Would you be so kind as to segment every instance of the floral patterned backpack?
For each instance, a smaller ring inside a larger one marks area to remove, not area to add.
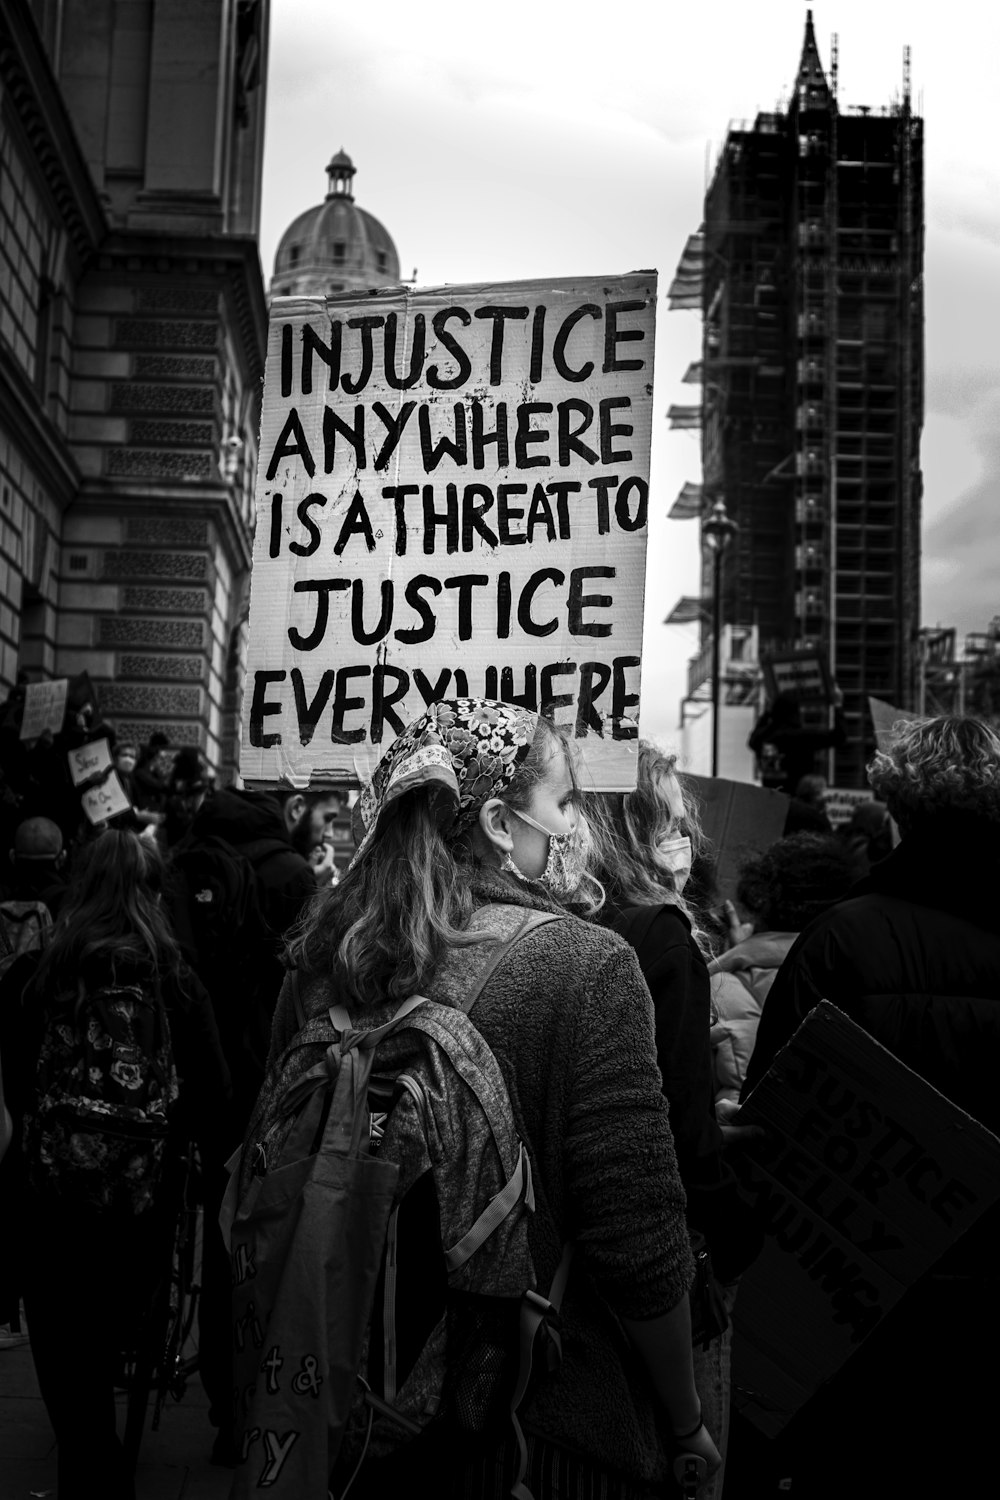
[[[24,1141],[29,1178],[36,1192],[99,1208],[120,1208],[137,1214],[151,1208],[164,1172],[172,1108],[179,1094],[167,1016],[161,998],[151,986],[137,984],[100,986],[86,993],[79,1004],[51,1008],[47,1016],[35,1081],[35,1104],[25,1116]]]

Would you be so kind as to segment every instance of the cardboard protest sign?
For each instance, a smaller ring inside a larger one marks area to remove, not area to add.
[[[132,805],[116,771],[112,770],[103,780],[85,788],[81,795],[81,805],[84,813],[91,823],[95,824],[105,822],[119,814],[128,811]]]
[[[849,823],[856,807],[874,800],[874,794],[870,788],[863,789],[831,787],[824,794],[823,809],[832,827],[836,829]]]
[[[48,729],[55,736],[63,727],[69,683],[67,677],[47,681],[27,684],[25,690],[24,708],[20,731],[20,740],[35,740]]]
[[[711,843],[716,861],[716,879],[720,896],[728,900],[734,896],[740,867],[745,860],[763,853],[778,839],[782,837],[790,800],[786,794],[754,784],[696,775],[686,775],[685,780],[692,785],[697,796],[702,831]]]
[[[776,1434],[819,1386],[842,1365],[910,1286],[1000,1197],[1000,1140],[915,1074],[834,1006],[824,1001],[810,1013],[740,1109],[738,1124],[766,1126],[766,1137],[747,1146],[752,1169],[742,1182],[769,1231],[762,1254],[742,1278],[734,1313],[733,1393],[737,1405],[768,1437]]]
[[[819,650],[798,652],[774,653],[761,656],[760,665],[771,702],[779,692],[796,691],[801,703],[831,703],[833,686],[826,653]]]
[[[583,749],[587,782],[599,789],[630,789],[635,783],[647,515],[656,276],[650,271],[626,276],[419,289],[400,287],[338,297],[275,299],[271,311],[259,464],[241,772],[253,785],[301,785],[312,779],[364,782],[395,735],[437,698],[471,695],[522,701],[568,725]]]
[[[902,710],[876,697],[868,696],[868,703],[878,748],[883,751],[891,740],[893,727],[899,721],[911,722],[926,717]]]
[[[102,739],[76,748],[67,752],[70,775],[73,785],[77,786],[96,777],[101,777],[113,766],[108,739]]]

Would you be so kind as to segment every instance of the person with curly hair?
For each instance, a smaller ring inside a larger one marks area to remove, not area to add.
[[[831,835],[801,832],[783,837],[762,854],[742,864],[735,895],[740,909],[752,918],[750,933],[711,961],[712,997],[718,1018],[712,1029],[716,1076],[716,1105],[723,1101],[737,1103],[755,1041],[761,1011],[779,969],[801,930],[848,892],[857,879],[854,856],[844,843]]]
[[[900,843],[839,903],[810,923],[792,946],[766,999],[743,1091],[745,1098],[807,1013],[823,998],[835,1004],[910,1068],[997,1135],[1000,1129],[1000,736],[974,718],[940,717],[920,722],[896,722],[891,740],[870,763],[867,779],[899,827]],[[993,1209],[947,1251],[786,1430],[794,1492],[804,1500],[896,1494],[987,1493],[995,1484],[993,1455],[981,1439],[996,1418],[993,1382],[971,1375],[1000,1340],[1000,1209]],[[873,1441],[873,1421],[882,1440]]]

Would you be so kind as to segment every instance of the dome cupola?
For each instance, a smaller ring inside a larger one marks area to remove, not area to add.
[[[394,242],[382,223],[355,203],[353,188],[356,167],[342,147],[331,159],[327,167],[328,190],[324,201],[297,217],[283,235],[277,250],[270,290],[271,295],[322,295],[399,284],[400,276],[399,259]]]

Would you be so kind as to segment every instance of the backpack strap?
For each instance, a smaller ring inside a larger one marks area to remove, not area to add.
[[[291,995],[297,1031],[301,1031],[307,1023],[307,1018],[301,996],[298,970],[293,968],[290,972],[290,981]]]
[[[522,1296],[519,1329],[519,1363],[517,1379],[510,1403],[510,1415],[518,1446],[518,1468],[510,1493],[514,1500],[534,1500],[525,1483],[528,1460],[527,1444],[518,1416],[519,1409],[527,1394],[536,1354],[539,1350],[539,1334],[544,1328],[549,1340],[547,1353],[550,1368],[554,1368],[562,1356],[561,1338],[558,1327],[558,1315],[564,1295],[574,1253],[574,1245],[570,1241],[564,1245],[560,1262],[553,1279],[547,1299],[529,1288]]]
[[[516,908],[524,913],[523,919],[514,931],[497,941],[485,967],[478,972],[470,989],[458,1001],[458,1007],[468,1016],[483,990],[513,946],[530,932],[549,922],[561,919],[561,914],[522,908]],[[481,913],[492,914],[506,909],[502,907],[490,906],[481,909]],[[483,925],[490,918],[484,916]]]
[[[329,1007],[328,1014],[332,1024],[342,1035],[342,1042],[348,1035],[356,1039],[347,1042],[348,1046],[354,1045],[363,1050],[373,1048],[418,1006],[427,1002],[427,997],[418,994],[410,997],[400,1005],[389,1021],[378,1027],[358,1032],[353,1032],[353,1023],[350,1015],[345,1006],[335,1005]]]

